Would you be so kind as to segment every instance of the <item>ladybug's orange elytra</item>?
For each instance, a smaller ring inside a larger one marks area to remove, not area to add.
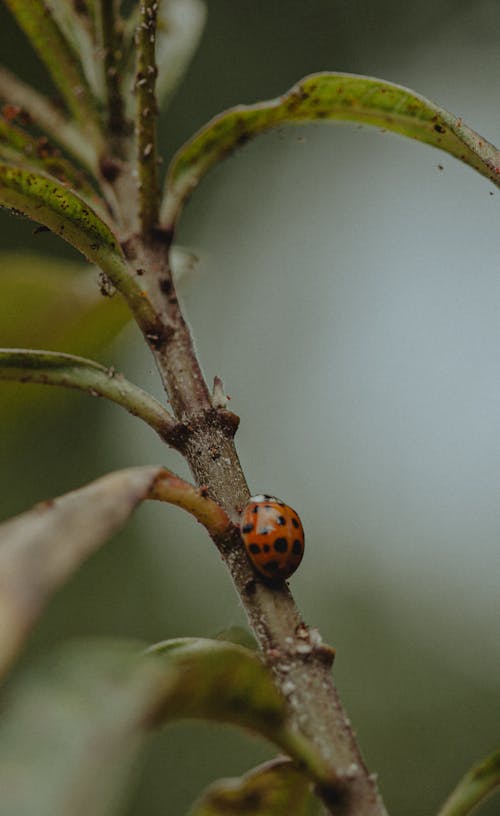
[[[285,579],[294,573],[302,560],[304,549],[304,533],[299,516],[293,509],[277,498],[263,494],[259,494],[250,498],[243,511],[240,521],[240,530],[247,554],[256,571],[268,579]]]

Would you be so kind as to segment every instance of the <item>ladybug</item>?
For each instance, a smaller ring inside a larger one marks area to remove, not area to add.
[[[304,534],[301,522],[296,512],[282,501],[272,496],[260,494],[250,498],[241,515],[240,526],[241,535],[248,556],[255,570],[267,579],[286,579],[296,571],[302,559],[304,550]]]

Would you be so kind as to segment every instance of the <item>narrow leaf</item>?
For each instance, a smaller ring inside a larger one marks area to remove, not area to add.
[[[144,500],[160,469],[156,467],[145,467],[116,472],[54,500],[47,501],[36,506],[31,510],[0,525],[0,676],[9,667],[50,597],[85,560],[123,526],[137,505]]]
[[[200,490],[160,466],[132,468],[112,473],[61,497],[38,504],[31,510],[0,525],[0,676],[4,674],[16,656],[29,632],[52,595],[84,561],[124,525],[135,508],[145,499],[154,499],[176,504],[195,516],[210,532],[221,534],[230,527],[230,522],[224,511]]]
[[[91,144],[69,118],[64,115],[50,100],[28,85],[23,82],[5,68],[0,66],[0,99],[7,103],[10,108],[19,109],[23,116],[27,116],[33,124],[63,147],[95,176],[97,172],[97,155]]]
[[[0,349],[0,380],[12,380],[24,383],[36,383],[61,386],[83,390],[94,396],[102,396],[122,406],[131,414],[140,418],[152,427],[163,439],[167,439],[176,426],[175,420],[156,399],[127,380],[122,375],[91,360],[71,355],[47,351],[23,349]]]
[[[500,788],[500,749],[472,767],[458,784],[439,812],[438,816],[467,816],[490,795]]]
[[[49,71],[55,84],[63,96],[69,110],[99,152],[102,147],[102,139],[99,126],[97,108],[91,91],[83,72],[78,55],[64,36],[44,0],[32,0],[28,3],[24,0],[5,0],[6,4],[29,39]]]
[[[85,77],[94,95],[99,99],[103,100],[103,85],[101,67],[101,55],[98,50],[98,45],[94,35],[94,28],[92,15],[90,11],[81,0],[76,3],[65,0],[46,0],[46,4],[60,30],[73,52],[79,56]],[[109,0],[104,1],[109,5]]]
[[[317,812],[311,791],[311,783],[288,759],[278,759],[264,764],[239,778],[220,780],[209,787],[195,804],[190,812],[190,816],[312,816]]]
[[[46,226],[76,248],[91,261],[100,267],[119,291],[124,295],[140,326],[148,333],[157,329],[155,312],[150,302],[131,277],[118,241],[109,228],[90,207],[75,194],[58,182],[44,175],[27,171],[14,165],[0,162],[0,205],[11,208]]]
[[[89,182],[82,170],[73,166],[68,160],[61,156],[59,151],[44,137],[35,138],[0,114],[0,158],[29,170],[35,170],[40,169],[70,187],[76,192],[90,205],[106,217],[105,205]]]
[[[403,87],[377,79],[349,74],[324,73],[307,76],[280,98],[252,105],[235,107],[215,117],[178,151],[169,168],[162,210],[162,222],[168,227],[175,223],[186,200],[208,170],[250,139],[273,128],[288,124],[301,124],[318,120],[355,122],[392,131],[442,149],[463,161],[500,186],[500,155],[497,149],[464,124],[460,119],[417,94]]]

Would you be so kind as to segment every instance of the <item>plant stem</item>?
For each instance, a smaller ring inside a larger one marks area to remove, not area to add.
[[[96,7],[99,33],[104,55],[103,69],[104,73],[104,85],[106,92],[107,125],[113,144],[119,150],[121,146],[121,138],[124,133],[125,122],[124,115],[124,107],[117,56],[120,46],[120,27],[121,22],[118,12],[116,0],[100,0]]]
[[[140,16],[137,34],[137,42],[138,56],[136,82],[137,106],[136,122],[137,140],[137,160],[139,183],[139,217],[143,236],[147,236],[158,225],[160,192],[158,181],[157,162],[157,138],[156,131],[157,107],[155,89],[157,70],[155,59],[156,25],[157,21],[158,0],[140,0]]]
[[[288,701],[292,721],[296,730],[312,741],[325,761],[334,769],[337,782],[334,788],[318,791],[330,813],[340,816],[384,816],[385,810],[378,793],[374,777],[368,773],[347,717],[341,705],[331,674],[334,650],[322,643],[319,633],[303,622],[287,585],[271,588],[254,573],[244,551],[237,526],[231,535],[212,536],[228,568],[268,665],[279,688]],[[168,245],[157,238],[146,243],[137,239],[134,244],[135,261],[143,266],[143,282],[165,332],[153,343],[149,341],[175,415],[185,428],[185,439],[181,450],[188,462],[197,484],[206,487],[208,494],[223,507],[232,521],[237,525],[241,511],[249,496],[249,490],[233,442],[239,419],[229,412],[214,406],[195,353],[190,333],[181,311],[168,265]]]

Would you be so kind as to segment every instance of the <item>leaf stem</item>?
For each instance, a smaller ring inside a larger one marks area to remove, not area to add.
[[[230,519],[224,510],[214,501],[208,497],[205,489],[194,486],[167,470],[162,470],[158,475],[148,494],[148,498],[176,505],[193,515],[208,531],[212,535],[226,537],[230,532],[232,527]]]
[[[157,107],[155,88],[157,73],[155,58],[156,26],[157,22],[158,0],[140,0],[140,14],[136,38],[138,52],[136,80],[135,84],[137,99],[136,124],[137,140],[137,155],[139,206],[139,217],[143,236],[149,236],[158,223],[160,193],[157,168],[157,135],[156,131]]]
[[[36,383],[59,386],[86,391],[93,396],[102,396],[125,408],[129,413],[140,418],[156,431],[162,439],[172,444],[176,439],[177,423],[170,413],[152,396],[127,380],[122,375],[91,360],[72,355],[40,350],[22,349],[0,349],[0,380],[10,380],[25,383]]]

